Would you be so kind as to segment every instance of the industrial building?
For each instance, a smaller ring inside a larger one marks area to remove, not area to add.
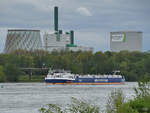
[[[93,51],[93,49],[92,48],[86,47],[78,46],[74,44],[74,31],[72,30],[68,32],[64,32],[58,28],[58,7],[54,7],[54,32],[52,33],[48,33],[48,32],[42,35],[41,36],[41,31],[39,30],[20,29],[9,29],[7,33],[6,41],[4,51],[5,53],[9,53],[14,51],[20,49],[31,51],[33,51],[39,49],[45,50],[49,52],[56,51],[66,50],[75,51]]]
[[[54,34],[50,34],[46,33],[48,34],[44,34],[44,38],[43,36],[44,40],[45,50],[50,52],[54,51],[58,51],[65,50],[66,49],[66,45],[70,44],[71,42],[70,38],[70,34],[64,34],[60,33],[58,34],[52,33]]]
[[[78,46],[74,44],[74,33],[73,31],[67,32],[63,34],[63,33],[59,31],[59,33],[58,34],[54,33],[50,34],[46,33],[48,34],[44,34],[43,39],[44,39],[44,43],[45,47],[44,45],[45,50],[50,52],[54,51],[58,51],[58,52],[67,50],[76,52],[77,51],[93,51],[93,48],[81,46]]]
[[[93,48],[86,47],[80,46],[75,45],[74,42],[74,31],[72,30],[68,32],[64,32],[64,34],[62,30],[59,30],[58,17],[58,7],[54,7],[54,33],[50,34],[49,33],[45,33],[43,37],[44,42],[44,46],[45,50],[50,51],[48,52],[57,51],[67,50],[74,51],[93,51]]]
[[[138,31],[119,31],[117,32],[111,32],[110,35],[110,50],[114,52],[119,52],[124,50],[131,51],[142,51],[142,32]]]
[[[9,31],[8,29],[7,37],[4,50],[5,53],[9,53],[16,50],[21,49],[30,51],[28,50],[34,50],[41,49],[42,45],[41,41],[40,30],[34,30],[18,29],[10,29]]]

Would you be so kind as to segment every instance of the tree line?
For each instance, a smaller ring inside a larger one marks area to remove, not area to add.
[[[18,80],[18,76],[24,73],[18,68],[27,68],[32,67],[37,68],[48,67],[54,69],[59,69],[70,70],[72,73],[84,75],[82,74],[111,74],[115,70],[120,70],[121,74],[124,75],[126,80],[129,81],[136,81],[142,78],[144,77],[142,76],[150,74],[150,53],[142,52],[136,52],[138,51],[132,52],[125,51],[117,52],[109,52],[111,51],[102,52],[100,51],[95,53],[89,52],[85,52],[77,51],[79,52],[65,51],[48,53],[48,52],[40,50],[32,51],[18,50],[11,53],[7,54],[0,53],[0,81],[16,81]]]

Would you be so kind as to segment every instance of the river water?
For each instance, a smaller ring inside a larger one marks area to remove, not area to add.
[[[134,96],[134,92],[132,88],[137,87],[137,83],[133,82],[128,82],[124,85],[47,85],[44,83],[0,83],[0,113],[39,113],[39,109],[43,106],[50,103],[57,104],[64,106],[70,103],[71,99],[71,97],[74,97],[78,99],[82,99],[91,101],[96,104],[100,107],[100,109],[104,110],[107,102],[107,100],[111,92],[112,91],[116,89],[121,89],[123,92],[124,96],[127,100],[133,98]]]

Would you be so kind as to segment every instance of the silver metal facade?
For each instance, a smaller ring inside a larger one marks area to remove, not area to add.
[[[42,45],[40,33],[40,30],[8,30],[6,42],[4,51],[5,53],[9,53],[19,49],[28,50],[28,51],[32,50],[41,49]]]
[[[70,34],[45,34],[43,38],[45,39],[43,39],[44,41],[45,50],[50,51],[48,52],[57,51],[65,50],[66,49],[66,45],[71,43],[70,36]]]
[[[67,50],[72,51],[93,51],[93,48],[80,46],[77,46],[73,44],[71,44],[71,38],[70,34],[48,34],[46,33],[43,38],[44,38],[44,46],[45,50],[50,51],[48,52],[57,51],[59,52],[63,50],[63,51]]]
[[[111,32],[110,35],[110,50],[114,52],[119,52],[124,50],[131,51],[142,51],[142,32],[130,31],[120,31],[118,32]]]

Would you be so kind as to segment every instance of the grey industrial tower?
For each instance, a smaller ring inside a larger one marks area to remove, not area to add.
[[[5,53],[9,53],[19,49],[26,50],[31,51],[29,50],[34,50],[41,49],[42,47],[40,32],[40,30],[36,30],[22,29],[9,29],[7,35],[6,43],[5,46],[4,51]]]
[[[110,35],[110,50],[114,52],[119,52],[124,50],[131,51],[142,51],[142,32],[138,31],[119,31],[117,32],[111,32]]]

